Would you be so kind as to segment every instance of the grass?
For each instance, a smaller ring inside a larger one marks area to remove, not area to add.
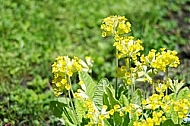
[[[112,45],[107,37],[104,43],[101,35],[100,26],[102,19],[110,15],[125,15],[132,24],[132,28],[135,33],[131,33],[138,38],[143,38],[145,45],[145,53],[152,48],[166,47],[167,48],[174,49],[177,44],[182,44],[186,41],[179,33],[178,23],[176,19],[168,20],[168,15],[172,12],[182,11],[180,6],[188,1],[186,0],[182,0],[178,2],[172,1],[159,1],[149,0],[151,1],[144,0],[138,1],[122,0],[119,2],[107,0],[98,0],[95,2],[91,0],[87,1],[83,0],[66,0],[62,1],[44,0],[39,1],[35,0],[31,1],[23,0],[9,0],[3,1],[0,1],[0,61],[0,121],[0,125],[6,123],[10,123],[14,125],[55,125],[58,121],[52,117],[52,113],[49,109],[49,102],[55,98],[50,85],[52,76],[51,71],[51,65],[53,62],[55,57],[62,55],[78,56],[82,58],[86,55],[93,56],[95,63],[93,76],[96,78],[106,77],[110,78],[115,75],[113,72],[109,73],[110,69],[114,71],[112,64],[114,63],[112,53]]]

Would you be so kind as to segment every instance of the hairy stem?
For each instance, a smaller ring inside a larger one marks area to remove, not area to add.
[[[71,82],[70,77],[68,77],[68,80],[70,87],[71,85],[71,89],[69,91],[69,97],[71,104],[71,108],[74,110],[72,111],[77,122],[77,126],[79,123],[79,122],[77,118],[77,114],[75,108],[74,109],[74,104],[71,97],[71,94],[74,95],[74,91],[73,91]],[[75,121],[74,120],[74,122],[75,122]]]
[[[117,56],[118,54],[118,50],[116,48],[116,57],[115,55],[116,61],[116,76],[115,89],[115,98],[117,98],[117,97],[118,83],[117,73],[118,65],[118,60]]]

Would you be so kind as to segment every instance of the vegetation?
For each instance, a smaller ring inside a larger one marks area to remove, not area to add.
[[[160,51],[153,49],[150,50],[147,55],[142,54],[141,50],[144,50],[141,40],[135,38],[127,33],[131,32],[131,25],[124,16],[111,16],[104,19],[101,26],[103,37],[112,36],[115,42],[107,44],[112,44],[115,48],[115,56],[116,60],[115,67],[115,80],[114,87],[105,77],[97,83],[89,76],[87,72],[91,72],[92,63],[91,58],[87,57],[85,62],[77,57],[71,58],[67,56],[58,56],[52,66],[52,73],[54,74],[53,85],[54,92],[56,96],[60,96],[65,100],[59,101],[51,101],[51,107],[57,117],[63,120],[65,125],[74,126],[78,125],[81,126],[118,126],[116,125],[125,126],[127,125],[132,126],[140,126],[144,125],[153,126],[162,125],[160,126],[177,125],[188,125],[189,121],[183,122],[189,119],[190,105],[190,91],[187,87],[183,87],[184,85],[183,81],[173,80],[168,76],[168,69],[177,67],[180,63],[179,59],[176,51],[167,50],[161,47]],[[79,81],[77,91],[73,91],[73,85],[71,80],[74,73],[78,73]],[[161,72],[165,73],[164,79],[155,80],[154,77]],[[138,89],[137,85],[145,83],[144,88]],[[152,92],[147,90],[147,85],[151,85]],[[119,65],[119,61],[123,61],[123,65]]]
[[[164,47],[168,49],[173,49],[186,42],[186,36],[184,36],[189,31],[180,28],[177,17],[181,19],[182,22],[189,22],[189,18],[181,18],[180,17],[184,10],[189,12],[188,7],[182,7],[189,4],[188,0],[169,1],[140,0],[142,1],[135,0],[132,2],[129,0],[121,0],[119,3],[114,1],[104,0],[91,1],[79,0],[65,0],[61,1],[45,0],[38,1],[36,0],[31,1],[23,0],[0,0],[0,58],[0,125],[7,123],[14,125],[55,125],[59,124],[55,117],[52,117],[52,113],[49,108],[49,104],[55,97],[51,90],[51,81],[52,79],[51,68],[54,58],[60,55],[65,55],[85,57],[87,55],[93,55],[94,64],[92,76],[99,81],[101,77],[106,77],[112,81],[114,74],[114,70],[113,66],[114,62],[112,52],[114,52],[112,45],[106,43],[110,42],[110,38],[102,38],[101,35],[100,26],[102,19],[110,15],[123,15],[127,17],[133,27],[132,32],[131,34],[138,38],[143,38],[144,45],[146,54],[152,48],[157,49],[161,47]],[[179,52],[181,50],[177,48]]]

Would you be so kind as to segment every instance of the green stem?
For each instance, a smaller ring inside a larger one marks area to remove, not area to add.
[[[168,66],[166,69],[166,81],[168,78]],[[166,85],[167,87],[166,91],[166,95],[168,95],[168,85]]]
[[[153,74],[152,77],[152,94],[156,93],[155,92],[155,87],[154,80],[155,74]],[[152,71],[153,73],[153,68]]]
[[[71,108],[74,110],[72,111],[74,115],[77,122],[77,124],[78,126],[79,122],[77,118],[77,114],[75,108],[74,109],[74,104],[71,97],[71,94],[74,95],[74,91],[73,91],[71,82],[70,77],[66,77],[68,78],[69,86],[70,84],[71,88],[69,91],[69,98],[71,102]],[[75,122],[75,121],[74,120],[74,122]]]
[[[116,76],[115,89],[115,98],[117,98],[117,94],[118,86],[118,80],[117,76],[118,62],[117,56],[118,54],[118,50],[116,48],[116,57],[115,55],[116,61]]]
[[[131,84],[132,82],[131,87],[131,97],[132,97],[134,90],[133,86],[134,86],[133,80],[131,79],[133,79],[131,69],[130,70],[131,66],[131,60],[132,59],[128,58],[128,63],[129,61],[128,67],[129,65],[128,71],[129,69],[131,76],[130,74]]]
[[[153,81],[152,83],[152,94],[156,93],[155,92],[155,86]]]
[[[144,82],[145,84],[144,88],[145,86],[144,91],[144,97],[146,100],[147,90],[146,92],[147,88],[147,84],[145,80]],[[142,76],[145,78],[145,75]]]

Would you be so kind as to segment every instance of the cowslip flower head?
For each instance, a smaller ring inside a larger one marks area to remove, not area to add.
[[[119,16],[119,15],[117,16],[111,16],[104,19],[102,23],[101,28],[103,30],[102,35],[104,37],[108,36],[113,35],[115,36],[116,34],[121,35],[119,34],[129,33],[131,30],[131,25],[124,16]]]
[[[151,63],[151,66],[159,71],[161,71],[165,72],[168,67],[176,67],[180,64],[180,60],[179,59],[176,55],[177,55],[177,52],[175,51],[167,50],[166,52],[165,48],[162,48],[160,53],[157,53],[156,56],[155,60]]]
[[[64,92],[64,91],[72,89],[71,88],[71,86],[69,82],[68,78],[72,77],[73,74],[80,71],[90,71],[90,70],[92,66],[92,62],[93,62],[90,57],[86,57],[86,62],[85,62],[77,57],[75,56],[72,58],[67,57],[69,56],[60,56],[56,58],[55,61],[52,66],[52,72],[54,75],[54,79],[52,81],[53,85],[53,89],[56,96],[58,96]]]

